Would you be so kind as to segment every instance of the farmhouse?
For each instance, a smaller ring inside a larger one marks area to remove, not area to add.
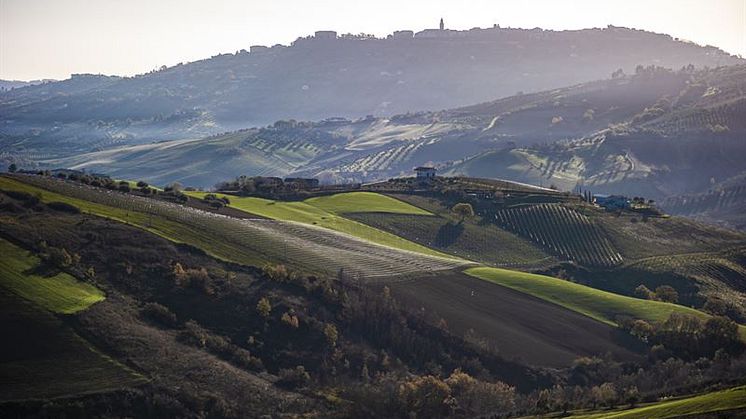
[[[436,173],[436,169],[433,167],[424,167],[420,166],[422,167],[417,167],[413,170],[416,172],[416,178],[419,180],[429,180],[435,178]]]
[[[289,177],[284,179],[285,184],[289,186],[294,186],[300,189],[313,189],[319,187],[319,180],[315,178],[303,178]]]
[[[630,201],[628,197],[621,195],[607,195],[597,194],[593,196],[593,201],[595,204],[608,210],[628,209],[630,206]]]
[[[314,35],[314,38],[318,40],[333,40],[337,38],[337,32],[335,31],[331,31],[325,30],[327,31],[316,31]]]

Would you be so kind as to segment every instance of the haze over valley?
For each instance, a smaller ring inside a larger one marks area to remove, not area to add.
[[[512,2],[382,1],[374,7],[338,1],[307,3],[190,0],[173,4],[64,1],[54,4],[8,0],[0,6],[0,80],[0,335],[0,417],[17,418],[487,418],[530,417],[606,418],[743,417],[746,413],[746,65],[735,39],[746,34],[746,5],[729,0],[714,4],[662,1],[595,4],[584,0]],[[155,57],[192,59],[135,75]],[[463,30],[465,16],[475,21],[503,15],[506,22]],[[216,51],[241,41],[241,49],[193,60],[206,49]],[[254,45],[246,39],[296,39],[286,45]],[[309,22],[350,30],[308,32]],[[546,22],[551,29],[514,27],[516,22]],[[448,12],[422,29],[423,16]],[[116,67],[121,75],[95,74]],[[85,66],[92,70],[58,77]]]

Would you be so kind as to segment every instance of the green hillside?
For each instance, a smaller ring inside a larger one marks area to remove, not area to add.
[[[220,216],[177,204],[101,189],[41,176],[26,176],[15,179],[0,176],[0,189],[21,191],[40,196],[41,202],[60,201],[70,203],[85,212],[130,224],[159,235],[176,243],[186,243],[220,259],[246,265],[261,266],[267,263],[282,263],[302,272],[330,275],[337,274],[340,269],[359,278],[372,278],[448,269],[463,265],[466,261],[443,255],[395,236],[323,211],[313,206],[301,203],[293,205],[273,204],[269,201],[261,203],[260,208],[278,208],[285,220],[242,220],[237,218]],[[349,235],[338,234],[335,230],[350,231]],[[304,219],[307,223],[291,222],[295,219]],[[410,250],[417,253],[403,252],[399,249]],[[318,220],[318,226],[313,226],[313,220]],[[256,207],[257,201],[249,201]],[[325,228],[326,224],[337,228]]]
[[[421,253],[429,255],[451,258],[453,257],[394,235],[343,217],[336,214],[348,212],[361,212],[366,210],[369,206],[383,212],[418,214],[425,215],[430,214],[425,211],[383,195],[371,193],[345,193],[330,197],[314,198],[300,202],[285,202],[253,197],[243,197],[227,196],[230,201],[230,207],[263,217],[278,220],[291,221],[319,226],[344,233],[375,243],[399,249]],[[187,192],[191,197],[202,198],[207,194],[203,192]],[[352,200],[347,201],[348,194]]]
[[[370,212],[400,214],[415,215],[434,215],[429,212],[402,201],[382,194],[367,192],[350,192],[311,198],[304,201],[304,202],[332,213],[337,214]]]
[[[469,275],[520,291],[554,303],[583,314],[610,325],[616,325],[616,317],[622,315],[653,322],[663,322],[673,313],[679,313],[691,315],[704,319],[709,318],[708,314],[683,306],[657,301],[645,300],[619,295],[563,280],[547,276],[487,267],[474,267],[464,271]],[[740,326],[740,334],[746,339],[746,327]]]
[[[696,396],[664,401],[646,406],[625,410],[614,410],[588,414],[571,415],[570,418],[587,419],[658,419],[697,416],[695,415],[713,414],[719,417],[729,417],[728,411],[746,409],[746,385]]]
[[[65,273],[58,273],[49,277],[42,276],[33,272],[39,263],[39,259],[7,241],[0,238],[0,252],[3,256],[0,260],[0,286],[4,287],[16,294],[52,312],[66,314],[71,314],[83,310],[105,298],[104,293],[92,285],[80,281]]]

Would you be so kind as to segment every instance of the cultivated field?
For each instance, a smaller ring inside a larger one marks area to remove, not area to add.
[[[498,223],[505,228],[529,239],[562,258],[591,266],[612,266],[621,262],[622,258],[603,233],[588,217],[574,210],[559,204],[540,204],[515,207],[498,211],[495,216]]]
[[[710,316],[694,309],[679,305],[624,296],[604,291],[552,277],[495,268],[475,267],[464,271],[469,275],[520,291],[559,305],[610,325],[616,325],[617,316],[624,315],[653,322],[663,322],[673,313],[679,313],[692,315],[705,319]],[[746,338],[746,326],[740,326],[741,337]]]
[[[391,197],[377,193],[367,192],[349,192],[325,196],[312,198],[305,200],[305,203],[335,214],[358,213],[382,213],[393,214],[422,215],[427,216],[433,214],[425,210]]]
[[[395,248],[434,256],[449,257],[449,256],[392,234],[343,217],[338,214],[364,211],[367,208],[375,208],[376,211],[403,214],[429,215],[426,211],[388,197],[379,194],[367,193],[351,193],[311,199],[300,202],[291,202],[277,201],[253,197],[242,197],[228,196],[230,203],[230,207],[244,211],[251,214],[275,220],[290,221],[317,226],[347,234],[367,241]],[[187,192],[190,196],[200,198],[204,197],[205,193],[197,192]],[[350,195],[350,202],[346,201],[346,195]]]
[[[636,357],[635,351],[640,345],[620,330],[579,313],[525,293],[457,272],[443,274],[390,284],[393,295],[402,302],[414,307],[423,307],[436,316],[444,319],[450,332],[463,336],[473,343],[492,345],[507,359],[517,358],[534,365],[565,367],[578,357],[596,355],[609,352],[617,359],[629,360]]]
[[[39,259],[7,241],[0,238],[0,282],[1,287],[46,309],[55,313],[70,314],[86,309],[91,305],[104,299],[104,293],[91,285],[80,281],[65,273],[57,273],[51,276],[44,276],[34,271],[39,265]]]
[[[398,235],[408,240],[460,257],[493,266],[522,269],[532,269],[557,264],[557,259],[528,241],[500,228],[495,225],[468,221],[460,222],[439,216],[426,217],[414,215],[373,213],[346,213],[345,217],[361,222],[372,227]]]
[[[380,245],[322,227],[295,222],[260,219],[250,220],[233,218],[165,202],[38,176],[19,177],[24,183],[0,177],[0,188],[23,190],[33,193],[40,193],[43,201],[65,201],[93,214],[111,218],[143,228],[173,241],[191,244],[219,258],[249,265],[260,266],[265,263],[283,263],[307,273],[322,273],[335,275],[341,270],[358,279],[389,277],[449,269],[464,265],[466,261],[413,252]]]

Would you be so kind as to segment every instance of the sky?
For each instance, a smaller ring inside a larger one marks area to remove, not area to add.
[[[245,49],[252,45],[288,44],[300,36],[307,36],[318,30],[335,30],[341,33],[367,33],[382,37],[401,29],[419,30],[436,27],[442,16],[448,29],[466,29],[499,24],[503,27],[561,29],[604,27],[609,24],[659,32],[705,45],[714,45],[728,52],[746,57],[746,0],[370,0],[366,1],[336,0],[0,0],[0,79],[31,80],[48,78],[63,79],[74,73],[129,75],[145,73],[163,65],[169,66]]]

